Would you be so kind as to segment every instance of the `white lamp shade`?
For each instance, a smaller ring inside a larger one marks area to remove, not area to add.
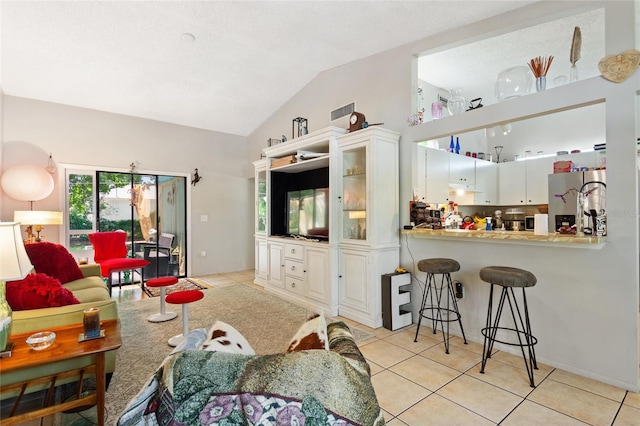
[[[0,281],[7,281],[23,279],[26,275],[30,273],[33,267],[24,247],[20,232],[20,224],[13,222],[0,222]]]
[[[36,201],[41,200],[50,195],[54,188],[54,184],[53,177],[43,168],[33,165],[21,165],[12,167],[6,170],[2,176],[0,183],[4,192],[11,198],[20,201]]]
[[[63,216],[61,211],[35,211],[29,210],[27,211],[14,211],[14,222],[18,222],[22,225],[59,225],[63,224]]]

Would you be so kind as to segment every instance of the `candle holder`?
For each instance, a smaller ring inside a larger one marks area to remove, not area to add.
[[[94,307],[83,310],[83,319],[84,333],[79,334],[79,342],[105,337],[104,330],[100,330],[100,312],[99,308]]]
[[[292,138],[296,138],[296,132],[298,137],[308,134],[308,126],[307,119],[302,117],[298,117],[294,119],[293,118],[292,127]],[[297,125],[297,130],[296,128]]]

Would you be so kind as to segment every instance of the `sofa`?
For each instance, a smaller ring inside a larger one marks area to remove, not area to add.
[[[12,334],[41,331],[60,326],[83,323],[83,310],[93,307],[100,308],[100,320],[118,319],[117,302],[110,298],[106,285],[100,275],[100,266],[95,264],[87,265],[78,265],[73,257],[63,245],[45,242],[25,246],[35,272],[20,282],[7,282],[7,299],[13,310]],[[60,306],[40,307],[49,300],[39,294],[27,294],[21,298],[39,307],[32,309],[21,309],[25,306],[19,306],[17,310],[15,305],[25,305],[15,292],[27,283],[37,278],[46,283],[60,283],[62,288],[71,292],[75,300],[70,304]],[[52,364],[9,374],[0,374],[0,379],[3,384],[9,384],[75,368],[90,364],[90,357]],[[116,357],[115,351],[106,353],[106,370],[109,376],[115,371]],[[61,384],[78,380],[73,378],[57,383]],[[30,393],[40,388],[29,389]],[[1,398],[5,399],[8,395],[4,394]]]
[[[292,340],[287,350],[276,354],[256,355],[241,335],[227,324],[217,321],[208,333],[204,328],[189,332],[184,340],[163,362],[137,395],[129,403],[117,421],[117,426],[140,426],[152,424],[208,424],[212,425],[243,424],[371,425],[376,426],[384,425],[384,419],[371,382],[370,368],[357,346],[349,328],[342,321],[323,326],[321,333],[307,333],[309,327],[305,324]]]

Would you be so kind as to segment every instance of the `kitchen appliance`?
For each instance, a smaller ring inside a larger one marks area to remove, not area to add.
[[[535,217],[533,216],[525,216],[524,229],[527,231],[533,231],[535,228]]]
[[[548,181],[549,213],[548,211],[549,232],[557,232],[562,225],[571,227],[575,224],[578,229],[591,229],[595,228],[592,223],[590,210],[595,210],[599,216],[604,216],[606,206],[605,204],[606,170],[594,170],[589,171],[549,174]],[[578,194],[582,188],[585,195],[582,212],[578,212]],[[579,225],[582,220],[582,226]]]
[[[518,231],[524,230],[525,226],[525,220],[524,211],[512,208],[513,209],[508,209],[504,212],[505,218],[504,220],[505,230]]]

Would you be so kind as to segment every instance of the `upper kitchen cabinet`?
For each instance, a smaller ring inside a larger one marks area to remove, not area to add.
[[[553,173],[553,167],[556,157],[547,157],[521,161],[515,161],[498,164],[498,200],[501,205],[523,205],[548,204],[548,175]]]
[[[474,199],[473,203],[476,205],[498,205],[498,194],[497,190],[498,186],[498,164],[488,161],[480,160],[476,160],[475,165],[475,186]]]
[[[452,188],[459,190],[469,191],[475,189],[476,177],[476,159],[474,158],[463,155],[449,154],[449,183]]]
[[[421,178],[424,182],[424,200],[428,203],[442,203],[448,201],[449,197],[449,158],[450,154],[444,151],[429,148],[425,148],[425,174]]]

